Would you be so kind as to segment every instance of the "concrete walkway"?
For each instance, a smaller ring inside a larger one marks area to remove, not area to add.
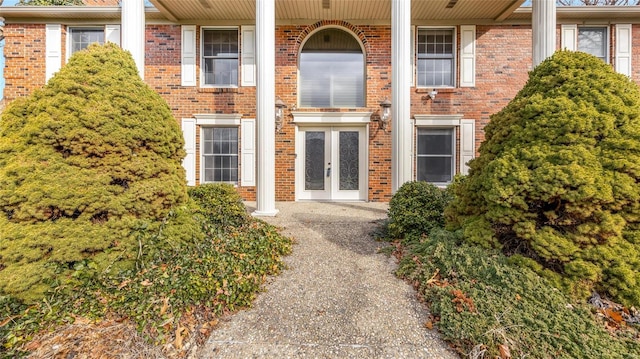
[[[291,255],[284,259],[290,268],[267,284],[266,292],[259,295],[252,308],[233,315],[214,332],[199,354],[203,358],[457,358],[438,337],[437,332],[425,328],[427,313],[421,304],[417,302],[412,288],[394,276],[395,260],[376,251],[383,244],[372,240],[369,234],[376,226],[377,221],[386,217],[387,203],[296,203],[284,202],[276,204],[280,212],[277,217],[263,219],[282,228],[284,233],[295,238],[297,242]]]

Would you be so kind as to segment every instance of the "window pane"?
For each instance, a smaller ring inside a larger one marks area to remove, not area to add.
[[[453,155],[453,131],[448,129],[419,129],[418,134],[418,144],[417,149],[418,155]]]
[[[584,52],[591,54],[606,61],[606,43],[607,45],[606,36],[606,28],[602,27],[597,27],[593,28],[587,27],[578,27],[578,50]]]
[[[418,85],[424,87],[428,87],[453,86],[453,74],[452,70],[453,66],[453,61],[450,59],[419,59],[417,64],[418,64],[417,74],[418,80]]]
[[[238,30],[205,30],[203,36],[203,50],[204,56],[227,57],[238,57]]]
[[[203,76],[205,85],[230,86],[237,86],[238,82],[238,66],[239,68],[238,53],[239,49],[238,42],[238,31],[234,29],[232,30],[204,30],[202,43],[203,45]]]
[[[71,36],[71,53],[82,50],[88,47],[90,44],[95,43],[104,44],[104,29],[86,29],[70,28]]]
[[[419,157],[417,163],[417,179],[420,181],[424,181],[436,183],[447,183],[452,181],[452,157]]]
[[[203,129],[203,150],[204,182],[238,182],[238,127],[212,127]]]
[[[300,97],[301,107],[318,107],[351,108],[364,106],[364,58],[358,41],[350,34],[338,29],[329,29],[320,31],[312,36],[305,44],[300,57]]]
[[[454,140],[454,129],[439,129],[419,128],[417,138],[417,180],[439,183],[447,183],[451,181],[455,167]]]
[[[454,58],[454,29],[423,29],[418,32],[417,61],[418,72],[417,76],[418,86],[423,87],[431,87],[454,86],[454,69],[455,65]]]
[[[205,59],[204,64],[204,81],[206,85],[237,85],[238,69],[238,59],[217,59],[211,58],[209,59]]]

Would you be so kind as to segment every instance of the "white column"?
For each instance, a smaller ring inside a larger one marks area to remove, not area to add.
[[[547,58],[551,56],[555,51],[556,45],[556,0],[532,0],[532,31],[533,53],[533,66],[534,68]]]
[[[410,63],[411,45],[411,0],[392,0],[391,37],[392,53],[391,57],[392,79],[391,117],[392,125],[392,188],[393,194],[404,183],[412,180],[412,126],[410,115],[410,74],[411,68],[406,64]]]
[[[144,0],[121,0],[121,6],[122,38],[121,42],[122,48],[129,51],[132,55],[138,69],[140,77],[144,79],[145,45],[145,15]]]
[[[256,0],[256,29],[257,97],[256,115],[257,119],[257,170],[256,195],[257,209],[253,212],[253,216],[274,216],[279,212],[275,207],[275,4],[274,0]]]

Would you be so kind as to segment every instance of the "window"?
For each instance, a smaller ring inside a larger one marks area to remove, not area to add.
[[[417,180],[435,183],[449,183],[452,181],[455,169],[455,132],[454,128],[439,129],[427,128],[418,128],[417,141]]]
[[[203,29],[202,36],[202,57],[203,85],[208,86],[230,87],[238,85],[238,72],[239,64],[238,57],[239,53],[238,34],[238,29]]]
[[[359,42],[354,36],[347,32],[336,28],[327,28],[315,33],[306,41],[300,54],[299,64],[300,78],[300,107],[339,108],[355,108],[364,106],[364,88],[365,84],[364,55]]]
[[[578,27],[578,51],[586,52],[599,58],[608,63],[607,48],[607,27]]]
[[[455,34],[454,29],[419,29],[417,43],[417,85],[420,87],[453,87],[455,84],[455,59],[454,55],[455,49]]]
[[[200,182],[223,182],[238,183],[238,127],[203,127],[202,132],[202,172],[203,178]]]
[[[104,28],[100,27],[100,28],[69,28],[70,38],[70,53],[72,54],[83,49],[87,48],[90,44],[95,43],[104,44],[105,33]]]

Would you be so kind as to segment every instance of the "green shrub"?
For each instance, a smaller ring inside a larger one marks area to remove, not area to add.
[[[241,226],[249,222],[250,218],[247,213],[241,197],[232,184],[217,183],[219,184],[205,184],[195,187],[190,187],[188,190],[189,197],[196,201],[200,208],[200,213],[206,217],[209,223],[213,224],[222,228]]]
[[[640,356],[640,342],[621,331],[616,336],[607,332],[602,324],[597,322],[587,305],[569,305],[570,299],[530,269],[513,266],[505,256],[496,251],[461,243],[463,235],[436,228],[429,237],[412,236],[410,243],[399,266],[398,275],[415,284],[420,296],[430,302],[430,311],[443,338],[451,343],[459,353],[470,357],[501,358],[499,344],[509,348],[512,358],[636,358]]]
[[[71,276],[78,267],[89,267],[97,273],[104,270],[130,267],[135,260],[140,245],[137,231],[141,228],[158,227],[174,206],[184,203],[187,197],[184,171],[180,163],[184,155],[182,134],[166,102],[139,78],[135,64],[130,55],[113,44],[102,46],[93,46],[72,56],[67,64],[41,89],[24,99],[13,101],[4,111],[0,120],[0,292],[34,301],[53,285],[75,279]]]
[[[275,227],[248,216],[242,226],[220,230],[219,223],[232,223],[241,211],[235,200],[220,206],[231,206],[228,210],[218,209],[216,213],[226,213],[232,218],[228,220],[218,216],[215,223],[210,222],[203,209],[195,201],[189,200],[184,204],[173,208],[160,226],[139,227],[136,234],[143,239],[137,260],[138,267],[121,271],[102,272],[97,275],[85,276],[81,267],[72,274],[79,279],[73,286],[59,287],[49,292],[48,299],[26,305],[14,297],[0,296],[0,318],[11,318],[5,325],[0,325],[0,357],[13,357],[24,356],[24,345],[34,333],[44,328],[71,323],[75,317],[94,318],[114,317],[131,320],[150,343],[170,345],[178,327],[206,325],[217,316],[249,305],[261,289],[267,275],[277,274],[284,267],[282,256],[291,253],[292,240],[279,234]],[[236,198],[223,186],[211,186],[221,188],[231,198]]]
[[[443,210],[451,199],[449,192],[439,188],[432,184],[422,181],[416,181],[403,184],[394,195],[389,204],[389,209],[388,213],[389,219],[388,227],[389,235],[395,238],[401,238],[409,234],[416,234],[427,233],[434,227],[442,226],[444,223]]]
[[[505,254],[522,256],[536,262],[541,273],[552,274],[554,282],[561,283],[568,293],[584,296],[593,290],[605,292],[621,303],[640,306],[640,236],[638,231],[640,219],[640,92],[637,85],[595,57],[582,53],[559,51],[534,69],[527,84],[503,110],[493,116],[485,129],[486,137],[479,150],[480,154],[470,165],[469,177],[454,186],[456,198],[446,213],[450,228],[463,228],[466,240],[488,247],[500,247]]]

